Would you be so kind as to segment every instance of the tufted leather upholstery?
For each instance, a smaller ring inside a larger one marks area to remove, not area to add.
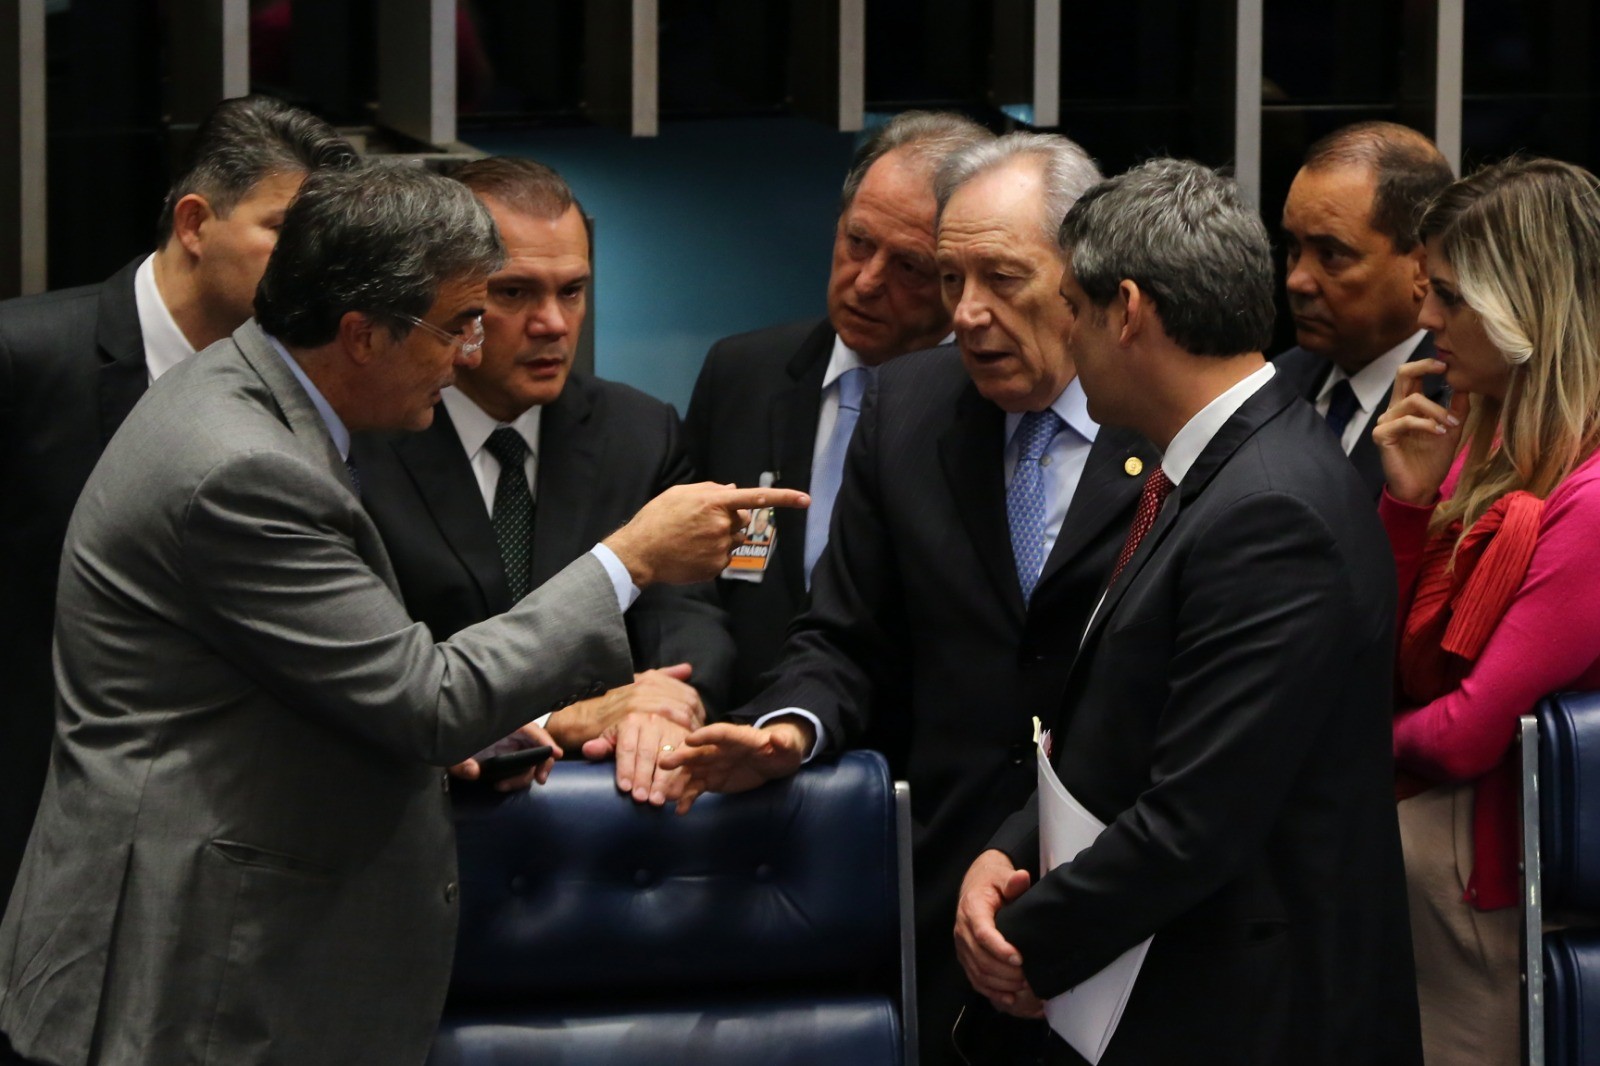
[[[621,1063],[899,1064],[902,1030],[896,997],[901,977],[900,889],[894,788],[881,755],[859,751],[749,794],[703,797],[687,817],[635,804],[615,791],[610,765],[561,764],[546,785],[505,799],[464,803],[458,808],[461,920],[451,1000],[430,1060],[431,1066]]]
[[[1559,910],[1600,911],[1600,693],[1566,693],[1549,697],[1539,707],[1541,859],[1545,908]]]
[[[1546,1062],[1556,1066],[1600,1063],[1600,971],[1600,929],[1567,929],[1547,935],[1544,940],[1544,956],[1546,980]]]

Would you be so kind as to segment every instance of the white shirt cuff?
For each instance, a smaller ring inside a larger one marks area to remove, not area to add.
[[[754,722],[754,728],[761,728],[776,719],[788,716],[799,716],[810,722],[814,729],[814,742],[802,761],[802,765],[810,762],[822,749],[826,733],[820,721],[813,713],[798,707],[788,707],[779,709],[763,715]]]
[[[602,543],[595,545],[590,552],[602,565],[611,579],[620,611],[625,613],[639,597],[641,590],[633,584],[628,570],[611,549]]]

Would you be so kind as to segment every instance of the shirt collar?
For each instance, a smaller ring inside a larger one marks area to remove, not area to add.
[[[846,345],[837,333],[821,387],[824,392],[846,372],[852,369],[866,366],[857,353]],[[944,346],[953,343],[955,338],[952,330],[937,346]]]
[[[1336,365],[1323,385],[1315,401],[1319,405],[1327,398],[1339,380],[1348,380],[1363,412],[1371,415],[1391,393],[1398,369],[1412,356],[1428,331],[1419,329],[1418,331],[1375,359],[1352,376]]]
[[[136,311],[142,337],[148,376],[151,383],[193,354],[195,350],[176,323],[162,297],[155,279],[154,255],[146,257],[136,269],[134,280]]]
[[[1174,486],[1180,484],[1214,436],[1248,399],[1268,383],[1275,374],[1275,366],[1267,361],[1263,366],[1215,398],[1191,418],[1172,439],[1162,459],[1161,466]]]
[[[341,458],[348,462],[351,441],[350,432],[320,391],[306,374],[298,362],[275,337],[267,335],[268,340],[305,390],[313,405],[324,423]]]
[[[472,399],[452,385],[441,391],[441,399],[446,408],[469,461],[475,461],[491,434],[497,429],[507,425],[516,430],[526,443],[531,455],[537,456],[542,407],[535,405],[510,423],[501,423],[485,412]]]
[[[1049,406],[1062,420],[1069,427],[1084,440],[1092,443],[1097,437],[1099,426],[1089,416],[1086,397],[1079,379],[1075,376]],[[1006,414],[1005,427],[1005,438],[1008,448],[1020,425],[1023,413],[1015,412]]]

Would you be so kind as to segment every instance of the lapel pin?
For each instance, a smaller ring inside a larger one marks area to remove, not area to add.
[[[1130,476],[1137,476],[1143,472],[1143,462],[1138,456],[1131,456],[1124,462],[1124,470]]]

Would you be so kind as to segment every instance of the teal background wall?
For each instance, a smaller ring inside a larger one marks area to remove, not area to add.
[[[463,132],[463,140],[488,153],[531,157],[561,171],[595,222],[595,362],[598,375],[631,384],[684,410],[708,346],[722,336],[783,321],[822,316],[839,189],[856,139],[805,119],[771,118],[664,123],[657,138],[633,138],[601,128],[523,132]]]

